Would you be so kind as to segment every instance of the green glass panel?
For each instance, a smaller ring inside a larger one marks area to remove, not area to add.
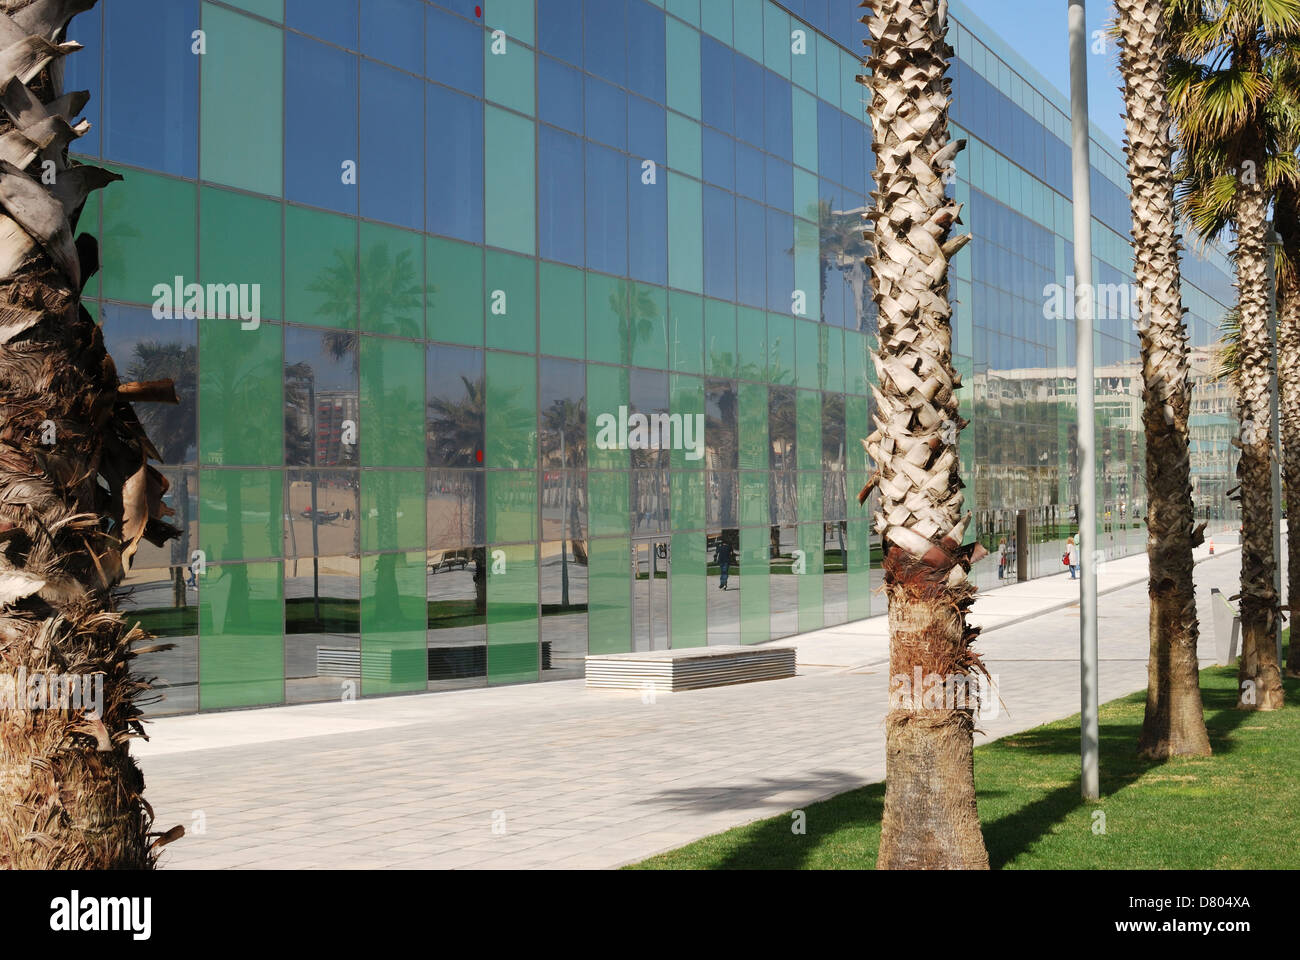
[[[817,65],[815,33],[802,24],[792,22],[791,55],[791,77],[794,83],[810,91],[815,91],[817,82]],[[795,36],[793,31],[798,31],[803,36]],[[797,89],[794,94],[800,95]]]
[[[796,384],[800,387],[816,389],[821,388],[820,361],[820,345],[819,332],[821,325],[805,321],[798,321],[794,324],[796,339]]]
[[[870,571],[870,522],[866,520],[851,520],[847,525],[848,572],[847,577],[848,610],[849,620],[855,620],[870,617],[872,613]]]
[[[728,46],[732,45],[733,17],[732,0],[706,0],[701,10],[700,28]]]
[[[537,475],[535,471],[489,471],[486,476],[487,504],[487,537],[490,543],[522,543],[537,540]]]
[[[766,643],[771,639],[770,618],[770,581],[769,560],[771,543],[769,527],[755,527],[741,529],[740,546],[740,568],[743,587],[740,592],[740,631],[742,644]]]
[[[585,296],[583,271],[547,263],[539,265],[541,354],[581,359],[585,357]]]
[[[668,187],[668,229],[671,240],[669,248],[669,278],[670,286],[696,293],[703,293],[703,244],[701,183],[670,172]]]
[[[761,311],[741,306],[736,312],[737,318],[737,337],[739,344],[740,377],[747,380],[766,380],[768,369],[767,323],[766,314]]]
[[[705,306],[705,359],[707,373],[711,376],[734,378],[738,375],[739,360],[737,351],[736,310],[734,305],[714,300],[707,300]]]
[[[797,576],[798,602],[798,629],[802,633],[818,630],[824,626],[823,585],[824,561],[823,524],[809,523],[799,526],[799,548],[803,555],[804,572]]]
[[[794,256],[795,262],[795,297],[803,300],[803,309],[797,315],[815,322],[821,318],[821,265],[817,225],[810,221],[796,220]],[[801,173],[796,170],[796,177]]]
[[[864,482],[868,471],[866,452],[859,441],[866,438],[874,429],[870,424],[868,414],[868,402],[865,397],[847,396],[845,402],[846,430],[847,437],[846,450],[846,473],[849,478],[861,478]]]
[[[700,33],[693,28],[670,18],[666,22],[666,55],[667,105],[672,109],[698,120],[701,114],[701,62]]]
[[[363,335],[361,342],[360,380],[361,392],[361,449],[363,466],[410,467],[424,466],[426,457],[425,430],[425,351],[420,345]]]
[[[629,474],[623,471],[603,472],[588,473],[589,517],[590,533],[592,537],[611,536],[629,536],[630,529]]]
[[[490,549],[488,588],[488,684],[503,684],[535,681],[539,678],[538,569],[535,544]]]
[[[277,558],[281,556],[283,540],[282,526],[283,474],[277,470],[200,470],[200,543],[209,563]]]
[[[620,409],[629,405],[629,374],[627,369],[600,365],[588,365],[587,370],[588,422],[588,465],[593,470],[626,470],[630,463],[628,450],[620,445],[617,426],[620,416]]]
[[[631,549],[630,541],[624,537],[589,541],[588,588],[588,603],[589,653],[595,654],[631,652],[631,605],[630,601]],[[627,484],[624,476],[624,491]]]
[[[667,312],[668,308],[667,292],[661,288],[633,282],[630,291],[630,308],[629,312],[632,346],[632,365],[659,370],[667,369],[669,352]]]
[[[796,397],[796,439],[798,468],[802,470],[821,470],[822,466],[821,426],[822,410],[821,392],[798,389]],[[820,517],[820,511],[815,516]]]
[[[669,293],[669,337],[671,369],[685,373],[703,373],[705,365],[703,350],[704,326],[704,300],[696,296],[675,291]]]
[[[428,674],[427,638],[428,612],[426,593],[426,552],[422,550],[408,553],[391,553],[361,558],[361,641],[362,693],[367,696],[427,690]]]
[[[853,331],[845,331],[845,347],[846,353],[845,366],[847,382],[847,391],[858,394],[867,394],[874,375],[869,354],[869,341],[866,335]]]
[[[820,521],[823,515],[823,474],[820,470],[814,471],[809,470],[798,473],[797,516],[801,522]],[[817,455],[814,459],[820,459],[820,444],[816,449]],[[801,442],[800,449],[800,459],[803,460],[803,447]]]
[[[763,59],[764,46],[763,39],[763,14],[764,0],[733,0],[733,45],[736,50],[761,63]]]
[[[772,3],[764,3],[764,51],[763,62],[769,69],[786,78],[791,77],[791,58],[792,54],[791,17]]]
[[[838,106],[840,98],[840,51],[834,43],[818,33],[816,37],[817,49],[818,75],[817,92],[821,99]]]
[[[770,523],[769,500],[769,476],[768,472],[746,471],[740,474],[740,522],[742,526],[755,526]]]
[[[824,354],[826,359],[823,389],[835,393],[845,392],[844,359],[845,334],[843,328],[824,326],[820,330],[825,343]]]
[[[279,319],[282,315],[282,204],[220,189],[204,187],[200,191],[200,281],[206,283],[256,285],[261,319]]]
[[[133,170],[121,171],[126,180],[111,185],[103,194],[103,224],[101,236],[102,290],[105,298],[154,305],[165,289],[174,290],[176,276],[182,277],[184,284],[197,282],[196,216],[196,189],[194,184]]]
[[[667,11],[696,26],[700,25],[701,7],[701,0],[667,0],[666,5],[664,0],[650,0],[657,6],[666,7]],[[713,0],[703,0],[706,7],[712,5]]]
[[[534,17],[535,0],[494,0],[484,7],[484,22],[490,30],[502,30],[511,38],[531,46],[535,44]]]
[[[795,382],[796,343],[795,336],[795,321],[793,317],[769,313],[767,317],[767,323],[769,350],[767,377],[772,384],[791,384]]]
[[[485,283],[487,304],[486,327],[487,346],[492,349],[510,350],[531,353],[536,352],[537,334],[537,289],[536,260],[488,250],[486,254]]]
[[[533,115],[535,108],[535,54],[515,40],[486,33],[484,39],[485,94],[488,99],[524,114]]]
[[[293,322],[342,329],[356,329],[358,301],[357,266],[357,222],[342,216],[290,206],[286,212],[285,294],[287,319]]]
[[[528,469],[537,467],[537,400],[536,361],[533,357],[492,352],[486,354],[486,434],[485,465],[490,468]]]
[[[278,704],[284,701],[284,610],[281,563],[255,563],[210,567],[204,576],[199,594],[199,707],[204,710]]]
[[[485,240],[488,245],[529,255],[535,255],[535,175],[535,125],[532,121],[488,105],[485,109]]]
[[[200,406],[199,463],[210,465],[283,465],[283,418],[281,414],[283,390],[283,329],[266,323],[247,331],[237,320],[207,320],[199,324],[199,402]]]
[[[200,59],[201,83],[201,146],[200,169],[202,180],[274,196],[282,195],[283,155],[283,31],[209,3],[202,3],[202,27],[206,35],[206,52]]]
[[[670,411],[672,415],[681,417],[681,432],[676,436],[671,453],[671,466],[673,470],[703,471],[706,466],[704,429],[705,401],[703,380],[696,377],[673,374],[670,378]],[[678,529],[704,526],[702,521],[688,525],[676,525]],[[703,497],[701,492],[699,508],[703,510]],[[674,508],[678,502],[674,496]],[[690,446],[684,442],[689,438]]]
[[[363,470],[360,477],[361,529],[361,549],[366,552],[424,549],[426,537],[425,516],[426,492],[424,471]]]
[[[426,240],[427,304],[427,337],[432,340],[482,347],[484,340],[484,255],[481,247],[429,236]]]
[[[586,324],[588,360],[608,363],[625,364],[630,361],[627,325],[629,313],[629,283],[598,274],[588,273],[586,288],[587,313]]]
[[[742,470],[766,470],[770,467],[769,426],[769,399],[768,390],[765,385],[743,382],[738,386],[738,425],[739,465]]]
[[[706,525],[706,475],[703,470],[694,470],[670,473],[670,496],[672,527],[677,530],[703,529]]]
[[[225,0],[231,6],[238,7],[276,22],[283,22],[285,0]]]
[[[707,646],[707,603],[706,599],[708,554],[706,532],[676,534],[671,538],[670,595],[670,618],[671,641],[673,650]]]
[[[698,178],[702,177],[702,137],[700,123],[669,110],[667,117],[668,163],[672,170]]]
[[[361,230],[361,329],[365,332],[412,338],[424,338],[423,241],[419,234],[363,222]]]

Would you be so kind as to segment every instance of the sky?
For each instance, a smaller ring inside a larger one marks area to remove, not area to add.
[[[1067,0],[963,0],[968,7],[1065,95],[1069,95],[1069,63],[1067,25]],[[1106,38],[1104,54],[1092,53],[1089,59],[1089,102],[1091,118],[1117,145],[1122,145],[1124,137],[1122,83],[1118,68],[1117,51],[1113,40]],[[1088,0],[1086,7],[1091,52],[1091,37],[1098,31],[1107,29],[1115,14],[1112,0]]]

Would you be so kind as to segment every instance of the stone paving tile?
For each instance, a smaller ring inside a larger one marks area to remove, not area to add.
[[[154,741],[139,752],[159,824],[190,824],[202,810],[208,830],[168,846],[162,863],[175,868],[539,868],[588,869],[613,867],[742,823],[777,814],[881,778],[888,665],[879,662],[879,623],[835,628],[835,669],[808,671],[791,680],[658,697],[655,703],[585,691],[580,681],[353,703],[286,708],[298,712],[295,736],[276,739],[277,710],[158,721],[150,725]],[[986,633],[980,644],[1007,709],[981,724],[983,741],[1078,711],[1077,610],[1066,607]],[[1146,634],[1145,584],[1108,593],[1100,611],[1102,697],[1106,700],[1144,687]],[[1231,587],[1239,569],[1231,552],[1197,568],[1203,656],[1213,650],[1208,587]],[[493,835],[493,812],[504,811],[507,834]],[[1047,601],[1063,592],[1051,584],[1034,587]],[[327,733],[307,735],[316,716]],[[221,746],[204,748],[204,730]]]

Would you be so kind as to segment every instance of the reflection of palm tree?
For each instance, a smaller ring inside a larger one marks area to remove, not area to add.
[[[586,565],[587,555],[582,537],[579,508],[580,491],[570,495],[569,474],[570,469],[580,469],[586,461],[586,397],[576,401],[566,398],[556,399],[542,414],[542,457],[545,464],[553,458],[559,462],[563,480],[563,503],[567,512],[565,529],[561,538],[561,571],[562,605],[567,609],[569,600],[568,545],[572,540],[575,562]]]
[[[137,410],[137,416],[149,435],[155,438],[164,463],[173,465],[185,463],[195,443],[195,385],[197,381],[197,349],[195,345],[173,342],[144,341],[137,344],[125,375],[125,380],[140,382],[169,379],[175,384],[179,404],[142,404]],[[171,543],[171,574],[175,607],[187,606],[185,583],[190,548],[189,531],[190,527],[188,473],[181,469],[177,510],[181,535]]]
[[[324,335],[325,349],[338,360],[352,353],[355,362],[359,363],[359,335],[355,328],[357,289],[361,286],[361,330],[400,336],[418,337],[423,334],[422,317],[411,315],[422,306],[422,288],[409,251],[403,249],[393,258],[386,242],[370,246],[363,255],[359,277],[357,258],[346,251],[335,251],[335,262],[321,272],[309,290],[321,296],[320,315],[333,319],[337,329]],[[397,543],[397,515],[396,490],[389,474],[375,474],[379,544],[388,545]],[[400,605],[396,573],[398,555],[386,552],[377,559],[375,600],[380,609],[396,610]],[[382,351],[374,354],[374,380],[372,390],[376,392],[384,388]]]
[[[865,257],[868,251],[860,211],[841,211],[833,209],[834,199],[818,200],[815,212],[816,227],[808,220],[796,220],[799,243],[811,243],[815,236],[819,252],[819,275],[821,303],[825,304],[829,278],[833,270],[840,273],[853,290],[856,316],[856,329],[864,330],[864,315],[867,305],[866,293],[868,276]],[[810,208],[807,213],[814,214]]]
[[[485,510],[485,476],[479,466],[486,412],[486,385],[483,376],[475,380],[462,376],[464,395],[455,401],[439,395],[428,402],[428,414],[426,422],[426,447],[430,464],[470,470],[474,505],[471,541],[473,552],[476,615],[486,614],[486,591],[487,579],[485,537],[482,520]],[[462,498],[464,488],[459,482],[456,487]]]

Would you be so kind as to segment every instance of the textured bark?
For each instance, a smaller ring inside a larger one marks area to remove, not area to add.
[[[1198,626],[1193,576],[1193,546],[1199,539],[1192,496],[1188,423],[1191,401],[1188,339],[1183,317],[1180,282],[1180,242],[1177,232],[1166,68],[1171,52],[1162,0],[1116,0],[1117,26],[1120,36],[1120,68],[1125,81],[1127,147],[1137,284],[1142,293],[1139,332],[1143,372],[1148,508],[1149,593],[1150,597],[1148,691],[1139,751],[1145,756],[1210,755],[1199,687]]]
[[[28,709],[26,700],[0,708],[0,868],[143,868],[152,866],[159,845],[182,832],[178,827],[151,844],[152,814],[142,797],[143,778],[129,751],[130,738],[144,735],[136,698],[149,687],[131,673],[143,634],[114,613],[111,592],[128,567],[142,537],[160,546],[177,532],[164,522],[166,481],[147,461],[158,456],[119,389],[118,377],[96,324],[79,303],[82,284],[98,267],[94,242],[71,241],[87,192],[118,178],[94,168],[68,166],[67,142],[90,128],[70,121],[88,100],[84,93],[59,98],[59,59],[79,47],[58,42],[70,17],[93,6],[95,0],[0,0],[0,66],[19,64],[20,70],[0,76],[0,439],[0,678],[39,674],[104,678],[101,711]],[[175,401],[171,391],[156,387],[150,396]],[[17,56],[20,50],[41,51],[35,58]]]
[[[1276,632],[1280,613],[1279,598],[1274,587],[1273,510],[1271,472],[1271,338],[1269,328],[1269,307],[1267,221],[1269,197],[1261,181],[1245,179],[1238,190],[1236,215],[1238,288],[1241,317],[1239,391],[1239,407],[1243,425],[1238,478],[1240,482],[1243,530],[1240,614],[1242,625],[1242,652],[1239,669],[1239,706],[1244,709],[1273,710],[1283,707],[1284,692],[1276,648]],[[1242,158],[1255,164],[1253,170],[1264,171],[1266,157],[1257,145]]]
[[[936,674],[946,678],[968,678],[983,668],[970,645],[978,633],[965,622],[975,591],[967,576],[971,562],[984,554],[976,545],[962,546],[970,516],[964,517],[957,440],[963,422],[956,393],[961,381],[952,366],[948,265],[969,237],[949,238],[961,208],[946,195],[943,175],[964,143],[949,143],[948,116],[951,94],[945,0],[878,0],[864,19],[871,36],[870,74],[858,79],[869,88],[876,163],[872,230],[868,231],[873,298],[879,310],[879,350],[872,353],[880,386],[874,389],[876,431],[864,443],[876,470],[858,498],[862,504],[877,486],[881,495],[875,523],[885,545],[885,582],[889,605],[891,678]],[[928,706],[914,697],[891,704],[887,720],[886,790],[878,864],[879,868],[966,869],[989,867],[975,802],[972,752],[973,710]]]
[[[1300,191],[1289,184],[1279,189],[1275,198],[1275,223],[1283,243],[1283,256],[1278,272],[1278,307],[1279,311],[1277,341],[1280,424],[1283,453],[1284,495],[1289,513],[1300,506]],[[1288,561],[1287,599],[1293,636],[1300,612],[1300,533],[1296,532],[1292,521],[1287,539]],[[1300,635],[1290,643],[1286,671],[1288,676],[1300,677]]]

